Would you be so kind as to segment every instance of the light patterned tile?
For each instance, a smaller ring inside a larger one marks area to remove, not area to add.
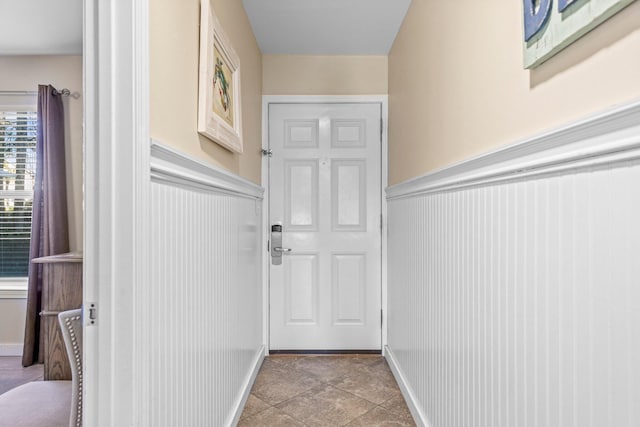
[[[282,367],[293,363],[298,360],[302,356],[292,355],[273,355],[265,357],[265,358],[263,363],[267,365],[278,366]]]
[[[326,356],[322,355],[320,356],[307,356],[298,358],[291,366],[295,368],[313,375],[322,381],[328,381],[348,374],[354,371],[357,367],[361,366],[361,362],[355,357],[336,356],[332,355]]]
[[[323,384],[278,405],[277,407],[294,418],[301,421],[311,427],[326,426],[337,426],[344,425],[350,421],[364,414],[375,406],[372,403],[326,384]]]
[[[354,356],[356,361],[361,364],[369,365],[378,363],[382,360],[384,360],[383,356],[379,355],[367,354],[359,354]]]
[[[263,364],[254,384],[252,391],[254,395],[268,404],[275,405],[291,398],[320,384],[320,381],[310,374],[295,369],[288,365],[282,366],[275,364]]]
[[[374,362],[366,364],[361,364],[356,368],[361,375],[368,377],[375,377],[388,382],[395,385],[396,384],[395,379],[392,372],[385,359],[381,358]]]
[[[412,427],[416,425],[410,415],[408,417],[394,413],[378,406],[365,414],[357,418],[348,424],[346,425],[349,427]]]
[[[330,384],[344,391],[346,391],[376,404],[377,405],[387,401],[394,396],[397,391],[397,385],[393,379],[379,376],[366,376],[355,372],[354,374],[330,381]]]
[[[342,425],[358,420],[356,425],[383,425],[395,426],[414,425],[409,411],[385,359],[376,355],[305,355],[285,356],[277,355],[266,358],[259,373],[241,419],[243,426],[262,426],[299,425],[290,423],[294,421],[306,426],[327,426]]]
[[[304,424],[294,419],[277,408],[272,407],[251,417],[241,418],[237,427],[304,427]]]
[[[250,417],[270,408],[272,406],[257,397],[253,394],[250,394],[248,398],[242,413],[241,418]]]
[[[407,417],[412,417],[409,409],[400,391],[398,391],[396,395],[392,398],[381,404],[380,406],[385,409],[400,415]]]

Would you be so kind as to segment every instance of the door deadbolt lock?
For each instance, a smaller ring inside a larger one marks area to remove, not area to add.
[[[271,226],[271,255],[272,265],[282,265],[282,257],[283,253],[291,252],[291,248],[282,248],[282,226],[279,222]]]

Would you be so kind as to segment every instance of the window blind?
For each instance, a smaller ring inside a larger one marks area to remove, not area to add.
[[[36,151],[37,113],[33,111],[0,111],[0,265],[0,278],[15,277],[26,277],[28,273],[31,219],[36,166]]]

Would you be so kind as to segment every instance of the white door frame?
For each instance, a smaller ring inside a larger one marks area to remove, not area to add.
[[[381,107],[382,125],[381,181],[381,210],[383,219],[381,241],[381,307],[383,312],[381,341],[383,355],[387,342],[387,204],[385,194],[385,190],[388,184],[388,95],[348,95],[344,96],[324,95],[262,95],[262,148],[267,151],[269,143],[269,104],[322,103],[379,103]],[[264,238],[265,243],[263,261],[263,337],[265,348],[265,355],[269,354],[270,345],[269,338],[270,325],[269,320],[270,316],[269,309],[269,271],[270,257],[266,247],[266,242],[270,239],[269,208],[269,181],[268,156],[263,156],[262,167],[262,186],[266,189],[264,198],[263,221]]]
[[[149,279],[148,238],[149,161],[148,78],[148,0],[84,0],[83,68],[84,80],[84,280],[83,284],[84,384],[84,426],[121,426],[144,425],[146,371],[135,363],[144,341],[141,331],[140,293]],[[95,320],[89,318],[93,304]]]

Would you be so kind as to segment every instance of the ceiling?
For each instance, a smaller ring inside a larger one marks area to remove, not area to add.
[[[0,0],[0,16],[2,20],[0,27],[0,55],[77,55],[82,54],[82,6],[83,0]]]
[[[411,1],[412,0],[242,0],[260,48],[263,54],[353,55],[387,55],[394,41]]]
[[[387,55],[391,47],[409,6],[411,0],[242,0],[262,53],[267,54],[352,55]],[[61,55],[82,53],[82,0],[0,0],[0,16],[2,20],[0,27],[0,55]]]

